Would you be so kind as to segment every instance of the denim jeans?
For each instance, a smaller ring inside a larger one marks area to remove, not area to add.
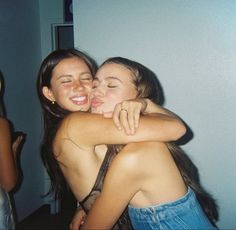
[[[0,230],[11,230],[15,229],[15,225],[12,212],[12,209],[9,197],[7,192],[5,192],[0,186]]]
[[[210,229],[216,229],[210,222],[204,213],[194,193],[190,187],[187,193],[182,197],[174,202],[170,202],[165,204],[151,206],[143,208],[136,208],[130,205],[129,205],[128,209],[130,218],[133,226],[135,230],[170,230],[174,230],[197,229],[201,230]]]

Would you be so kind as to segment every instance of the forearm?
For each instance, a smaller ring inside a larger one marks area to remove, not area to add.
[[[179,119],[164,114],[158,113],[160,114],[142,116],[140,119],[140,123],[135,134],[133,135],[127,135],[122,129],[121,131],[116,128],[111,118],[104,118],[100,115],[92,114],[81,114],[77,113],[72,113],[64,123],[61,130],[67,130],[62,133],[63,134],[62,138],[71,138],[76,144],[82,148],[91,149],[96,145],[105,144],[126,144],[131,142],[152,141],[165,142],[174,141],[180,138],[186,131],[185,127]],[[102,129],[103,135],[98,134]],[[65,137],[65,132],[67,134]]]
[[[82,207],[81,206],[77,206],[77,208],[74,215],[72,220],[70,224],[70,230],[78,230],[81,225],[82,225],[86,216],[86,214]]]
[[[81,230],[96,229],[111,229],[112,227],[115,223],[118,217],[117,218],[113,217],[111,210],[108,212],[106,212],[106,208],[105,207],[105,212],[103,207],[104,205],[100,202],[99,197],[98,197],[95,202],[96,204],[92,206],[92,207],[89,212],[87,217],[85,218],[83,223],[80,227],[79,229]]]
[[[146,139],[150,139],[146,141],[168,142],[175,141],[182,137],[186,132],[186,128],[182,121],[172,116],[171,116],[164,114],[158,113],[154,113],[156,114],[152,114],[146,115],[141,118],[139,128],[137,129],[137,133],[141,132],[141,130],[148,126],[151,126],[148,130]]]
[[[165,114],[169,116],[174,117],[178,119],[179,119],[177,115],[171,111],[161,106],[156,104],[149,99],[145,99],[146,103],[146,107],[143,112],[144,116],[145,114],[149,114],[156,113]]]
[[[179,139],[181,137],[186,133],[186,127],[184,123],[176,114],[169,110],[161,106],[156,104],[150,100],[149,99],[145,99],[146,103],[146,106],[142,114],[145,115],[151,114],[155,116],[155,115],[162,114],[167,116],[173,119],[173,126],[174,124],[172,131],[173,137],[174,139],[172,140],[172,137],[167,135],[166,138],[171,140],[172,141]],[[165,126],[163,126],[163,130],[165,133]],[[173,128],[175,127],[176,129]]]
[[[102,190],[100,196],[96,199],[89,212],[82,229],[110,229],[116,224],[118,220],[122,223],[122,229],[128,226],[126,222],[126,215],[124,215],[124,211],[129,203],[136,193],[140,188],[139,183],[142,183],[136,169],[137,169],[136,158],[137,155],[129,154],[126,153],[122,154],[118,154],[112,161],[106,174]],[[140,164],[138,161],[138,167]]]

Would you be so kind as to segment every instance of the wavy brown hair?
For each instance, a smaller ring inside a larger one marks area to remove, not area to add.
[[[192,188],[195,193],[197,198],[203,209],[206,214],[211,222],[215,225],[215,223],[218,219],[218,208],[215,201],[209,193],[201,186],[199,178],[197,169],[190,159],[178,145],[174,142],[171,142],[166,144],[184,180],[186,185]],[[133,78],[133,82],[135,86],[138,93],[137,98],[147,98],[151,100],[157,104],[162,105],[164,101],[164,98],[162,88],[158,80],[156,75],[150,70],[146,67],[139,63],[125,58],[119,57],[114,57],[106,60],[101,66],[109,63],[113,63],[121,65],[125,67],[130,70]],[[123,147],[123,145],[108,145],[108,151],[118,153]]]
[[[56,103],[52,104],[43,94],[42,90],[44,86],[51,88],[51,84],[52,72],[59,62],[65,59],[69,58],[76,57],[84,61],[84,62],[88,67],[93,77],[95,75],[97,68],[95,61],[86,54],[76,49],[72,48],[73,49],[59,49],[49,54],[43,61],[41,65],[38,73],[37,82],[37,91],[38,95],[41,105],[43,111],[44,131],[43,139],[41,145],[41,157],[44,165],[50,178],[51,183],[51,187],[46,195],[54,192],[56,200],[62,198],[64,190],[67,186],[65,179],[60,169],[58,162],[55,158],[53,152],[52,144],[59,125],[62,120],[70,111],[65,110]]]

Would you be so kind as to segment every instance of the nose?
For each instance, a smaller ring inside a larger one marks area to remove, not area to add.
[[[83,83],[79,80],[78,80],[74,82],[73,88],[74,92],[76,90],[83,90],[84,88],[84,87]]]
[[[93,87],[92,92],[92,96],[94,97],[103,96],[104,94],[102,90],[101,91],[101,87],[97,86],[95,87]]]

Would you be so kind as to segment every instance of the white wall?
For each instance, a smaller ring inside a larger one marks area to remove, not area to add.
[[[1,31],[0,38],[0,71],[2,72],[5,82],[5,89],[4,100],[8,117],[14,125],[16,130],[26,132],[27,136],[21,155],[21,166],[23,175],[23,179],[19,188],[14,194],[14,203],[16,208],[18,220],[22,220],[45,203],[49,203],[47,199],[43,200],[42,196],[48,189],[48,179],[41,160],[39,148],[42,136],[43,123],[42,122],[42,114],[36,90],[36,79],[40,64],[42,60],[48,53],[52,51],[51,26],[52,23],[63,23],[63,0],[25,0],[23,5],[21,1],[15,0],[10,1],[0,1],[0,27]]]
[[[39,154],[40,118],[41,113],[36,92],[36,77],[38,66],[41,60],[40,41],[40,34],[39,11],[38,0],[25,0],[23,5],[21,1],[15,0],[10,1],[0,1],[0,69],[5,80],[5,89],[4,100],[8,118],[14,125],[16,130],[22,131],[27,134],[26,140],[20,157],[23,176],[23,180],[19,188],[14,195],[17,214],[19,221],[40,206],[41,206],[44,183],[43,176],[43,169]]]
[[[183,0],[179,1],[175,0],[117,0],[73,0],[74,20],[75,46],[87,52],[100,63],[109,56],[122,56],[137,60],[147,66],[157,74],[164,90],[166,102],[165,106],[178,113],[190,127],[194,134],[193,139],[183,146],[185,150],[199,169],[200,176],[202,183],[218,202],[220,218],[218,224],[221,229],[236,229],[235,215],[236,211],[236,201],[235,197],[236,189],[235,171],[236,167],[236,143],[235,139],[236,119],[236,16],[236,0]]]
[[[64,17],[64,11],[63,0],[49,0],[51,1],[45,0],[39,0],[40,12],[40,23],[41,43],[42,59],[43,59],[51,52],[53,48],[52,39],[52,24],[56,24],[63,23]]]

